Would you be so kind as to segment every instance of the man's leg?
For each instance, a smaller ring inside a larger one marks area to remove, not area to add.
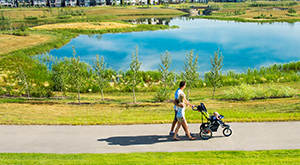
[[[171,130],[170,131],[170,135],[173,135],[174,134],[173,130],[174,131],[175,126],[177,122],[177,116],[176,118],[177,114],[177,111],[174,109],[175,114],[174,119],[172,123]]]

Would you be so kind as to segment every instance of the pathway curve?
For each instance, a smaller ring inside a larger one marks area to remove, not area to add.
[[[172,137],[168,136],[170,124],[144,125],[128,125],[106,126],[26,126],[0,125],[0,152],[3,153],[117,153],[140,152],[168,152],[222,150],[261,150],[284,149],[300,149],[300,122],[264,122],[260,123],[229,123],[234,133],[229,137],[223,137],[221,130],[213,134],[212,138],[208,140],[201,140],[198,135],[199,124],[189,124],[190,130],[197,135],[197,140],[190,142],[181,128],[179,134],[181,141],[172,141]]]

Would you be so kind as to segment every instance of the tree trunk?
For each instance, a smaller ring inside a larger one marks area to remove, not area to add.
[[[136,100],[134,86],[133,88],[133,95],[134,103],[136,103]]]
[[[29,89],[27,82],[26,84],[27,94],[28,98],[30,98]]]
[[[81,104],[80,95],[80,89],[78,87],[78,96],[79,104]]]
[[[61,93],[63,99],[63,89],[61,87]]]
[[[103,89],[101,89],[102,99],[103,102],[104,100],[104,98]]]
[[[187,96],[186,99],[189,100],[189,91],[190,87],[188,86]]]
[[[213,101],[214,99],[215,91],[215,87],[214,85],[213,94]]]

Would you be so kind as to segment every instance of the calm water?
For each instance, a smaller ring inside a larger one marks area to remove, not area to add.
[[[248,68],[252,69],[270,65],[276,63],[285,63],[300,60],[300,23],[291,24],[285,23],[260,24],[254,23],[240,23],[223,21],[205,20],[201,19],[189,20],[185,18],[173,18],[168,25],[179,25],[179,29],[155,31],[124,33],[97,35],[81,35],[73,39],[66,45],[59,49],[55,49],[50,51],[53,56],[62,57],[72,57],[72,46],[75,45],[77,54],[84,61],[92,64],[92,60],[96,58],[96,54],[104,56],[107,66],[117,70],[125,70],[129,69],[132,54],[135,50],[137,44],[139,48],[139,58],[143,63],[141,67],[142,70],[156,70],[160,62],[160,55],[165,53],[167,49],[172,56],[172,63],[171,68],[177,71],[182,70],[184,58],[187,51],[194,50],[194,53],[199,55],[199,72],[203,73],[211,69],[210,58],[219,48],[224,57],[222,72],[223,71],[233,70],[239,72],[243,72]]]

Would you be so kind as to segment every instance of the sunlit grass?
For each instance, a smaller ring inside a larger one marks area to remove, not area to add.
[[[29,153],[0,153],[0,162],[4,164],[230,164],[228,165],[237,164],[299,164],[300,158],[300,150],[266,150],[264,151],[211,151],[189,152],[178,152],[164,153],[160,152],[138,153],[133,153],[119,154],[121,153],[113,154],[51,154]]]
[[[124,24],[125,23],[109,22],[102,22],[94,23],[96,22],[91,23],[87,22],[83,22],[81,23],[66,23],[54,24],[37,26],[32,28],[32,29],[43,30],[61,30],[76,29],[93,30],[99,30],[108,29],[121,28],[134,27],[134,25]]]
[[[0,46],[0,54],[2,54],[10,52],[15,50],[22,49],[38,45],[48,42],[54,37],[46,34],[35,34],[33,33],[28,36],[22,36],[6,35],[0,34],[0,41],[1,39]]]
[[[154,92],[140,92],[136,93],[138,104],[133,104],[133,98],[132,93],[124,93],[117,92],[113,93],[105,93],[105,101],[101,101],[101,93],[90,93],[82,94],[82,105],[77,105],[76,94],[68,93],[68,96],[74,96],[60,100],[54,98],[36,99],[17,98],[19,99],[9,98],[0,98],[0,124],[44,124],[57,125],[61,124],[66,125],[91,125],[114,124],[138,124],[171,123],[174,117],[173,104],[168,102],[164,103],[154,102]],[[217,90],[216,95],[217,99],[211,100],[212,92],[212,87],[201,88],[190,90],[190,103],[197,105],[203,102],[206,106],[210,114],[216,111],[225,116],[225,122],[241,122],[264,121],[291,121],[300,120],[300,97],[270,99],[262,99],[251,101],[230,101],[223,99],[225,90],[232,87],[224,87]],[[200,113],[192,110],[188,107],[186,110],[186,118],[189,123],[199,123],[201,119]],[[299,90],[298,83],[286,83],[284,84]]]

